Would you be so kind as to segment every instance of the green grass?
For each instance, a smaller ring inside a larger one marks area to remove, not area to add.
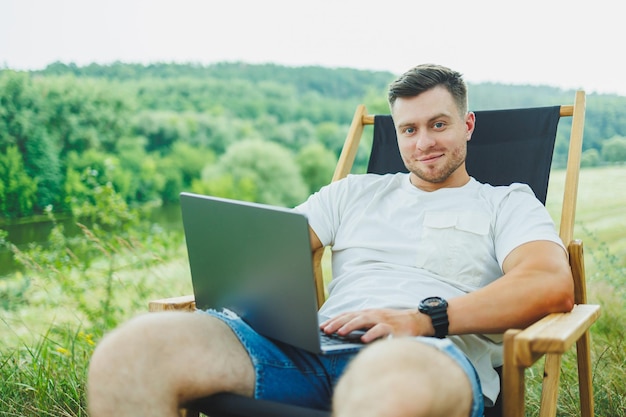
[[[54,229],[49,247],[45,251],[35,246],[23,251],[9,244],[15,255],[25,266],[25,272],[16,273],[12,278],[0,280],[0,416],[86,416],[85,385],[88,363],[95,345],[105,332],[134,315],[147,311],[148,300],[173,294],[191,293],[189,274],[181,234],[175,235],[154,227],[139,227],[131,232],[120,231],[115,233],[84,229],[84,236],[77,242],[66,239],[59,228]]]
[[[26,266],[25,271],[0,282],[0,416],[86,416],[85,380],[89,357],[104,332],[135,314],[146,311],[148,299],[191,293],[190,280],[181,234],[175,236],[153,228],[114,234],[88,229],[80,243],[67,241],[58,229],[47,251],[34,247],[18,255]],[[592,353],[596,416],[626,416],[626,410],[626,307],[626,223],[625,219],[626,195],[621,190],[626,179],[626,166],[585,170],[581,171],[575,237],[584,239],[588,274],[589,302],[602,304],[602,316],[592,328]],[[564,357],[562,377],[566,383],[560,394],[561,400],[557,415],[563,417],[578,416],[576,373],[572,353]],[[527,372],[528,415],[535,415],[542,372],[538,364]],[[563,171],[553,172],[547,207],[552,212],[560,206],[551,202],[551,196],[563,187]]]
[[[95,343],[89,333],[54,326],[45,334],[40,336],[35,343],[20,345],[3,352],[1,365],[3,382],[0,399],[0,411],[1,415],[50,416],[72,415],[76,416],[87,415],[84,403],[84,386],[87,364]]]

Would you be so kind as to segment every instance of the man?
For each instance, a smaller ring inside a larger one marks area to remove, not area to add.
[[[91,416],[174,415],[183,402],[222,391],[322,408],[332,405],[334,415],[341,417],[396,416],[481,416],[484,404],[492,405],[499,392],[499,380],[493,368],[503,363],[499,335],[509,327],[523,327],[549,313],[567,311],[573,307],[573,284],[565,250],[546,211],[526,185],[495,187],[478,183],[468,175],[465,166],[466,149],[476,123],[474,114],[467,111],[467,88],[459,73],[438,65],[421,65],[408,71],[390,86],[389,101],[402,158],[410,173],[390,175],[354,175],[323,188],[295,209],[308,216],[313,250],[329,244],[333,246],[333,280],[329,287],[329,297],[319,314],[330,318],[320,323],[324,332],[345,335],[354,330],[365,329],[362,341],[370,345],[360,351],[349,350],[329,355],[315,355],[263,338],[230,313],[210,311],[205,314],[149,314],[133,320],[105,337],[94,354],[90,369],[88,395]]]

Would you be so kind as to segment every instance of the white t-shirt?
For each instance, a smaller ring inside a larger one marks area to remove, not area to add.
[[[472,180],[462,187],[441,189],[433,192],[422,191],[410,183],[408,174],[381,175],[353,175],[324,187],[295,209],[307,215],[309,223],[323,244],[332,246],[333,279],[329,285],[329,296],[319,314],[330,318],[342,312],[373,308],[415,309],[422,298],[438,295],[448,300],[487,285],[502,276],[502,265],[507,255],[515,248],[530,241],[547,240],[562,244],[549,215],[527,185],[516,184],[506,187],[495,187]],[[484,395],[493,402],[499,393],[499,379],[493,368],[502,365],[501,335],[447,336],[467,355],[479,374]]]

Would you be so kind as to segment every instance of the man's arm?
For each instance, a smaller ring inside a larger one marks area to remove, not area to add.
[[[449,334],[501,333],[510,328],[523,328],[549,313],[570,311],[573,306],[573,281],[566,253],[561,246],[549,241],[534,241],[522,245],[512,251],[505,260],[503,265],[504,275],[494,282],[476,291],[448,300]],[[401,310],[381,309],[347,313],[341,315],[322,324],[322,328],[329,333],[347,334],[353,330],[364,328],[370,329],[362,339],[365,343],[390,334],[398,336],[419,335],[435,335],[430,318],[416,310]]]
[[[311,227],[309,225],[310,242],[313,253],[314,252],[318,249],[319,249],[323,246],[322,243],[317,235]]]
[[[481,289],[463,296],[449,300],[448,312],[450,324],[449,330],[451,334],[484,333],[500,333],[510,328],[523,328],[550,313],[570,311],[573,307],[574,294],[572,274],[566,254],[562,247],[551,241],[534,241],[519,246],[508,255],[503,264],[504,275],[493,283]]]

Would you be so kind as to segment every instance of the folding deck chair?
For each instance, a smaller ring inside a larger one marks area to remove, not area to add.
[[[571,313],[551,314],[525,329],[509,329],[504,336],[504,363],[502,369],[502,392],[495,406],[486,409],[486,416],[524,417],[525,413],[524,393],[525,389],[525,369],[531,366],[540,358],[545,356],[545,371],[543,384],[540,416],[555,416],[560,375],[561,355],[576,343],[581,416],[590,417],[594,415],[591,370],[589,328],[600,315],[599,305],[587,305],[582,241],[573,239],[573,235],[585,109],[585,93],[578,91],[573,105],[508,110],[476,111],[476,127],[468,146],[466,165],[470,175],[480,181],[496,185],[507,185],[513,182],[521,182],[530,185],[538,199],[545,204],[557,126],[561,117],[572,117],[568,159],[560,222],[560,236],[568,249],[575,285],[575,306]],[[391,116],[371,116],[361,104],[356,111],[332,180],[339,180],[350,173],[365,125],[374,125],[372,148],[367,172],[379,174],[405,171],[396,142],[396,134]],[[330,411],[310,409],[267,401],[256,400],[231,394],[220,394],[198,400],[187,406],[187,413],[201,413],[214,417],[330,417]],[[193,295],[152,301],[149,306],[150,311],[177,310],[195,310]],[[316,286],[319,306],[323,303],[325,295],[321,267],[322,249],[312,256],[316,269]]]

